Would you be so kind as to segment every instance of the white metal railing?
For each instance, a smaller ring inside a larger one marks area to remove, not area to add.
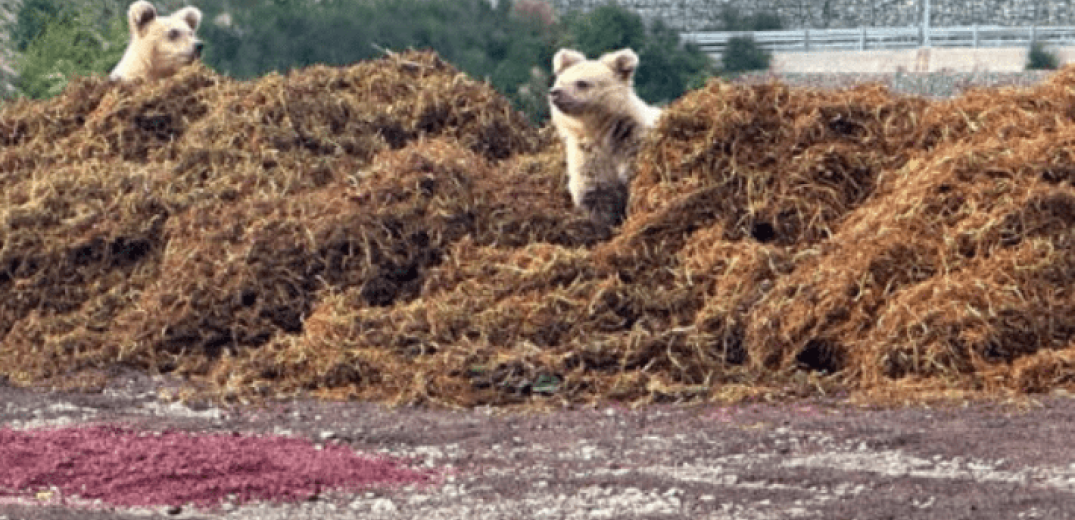
[[[759,46],[771,52],[782,52],[911,49],[922,47],[1009,47],[1028,46],[1035,41],[1048,45],[1075,45],[1075,26],[1013,27],[975,26],[932,27],[925,31],[923,27],[866,27],[854,29],[810,29],[775,31],[737,32],[688,32],[682,34],[683,40],[697,44],[704,52],[716,56],[721,55],[730,39],[737,36],[752,36]]]

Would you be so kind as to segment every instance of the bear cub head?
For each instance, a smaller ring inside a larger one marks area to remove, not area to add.
[[[554,110],[575,118],[585,118],[590,114],[596,116],[622,105],[628,98],[633,97],[633,77],[639,62],[637,54],[632,49],[625,49],[605,54],[596,60],[589,60],[580,52],[569,49],[560,49],[553,58],[553,71],[556,77],[555,83],[549,94],[550,102]]]
[[[195,32],[201,23],[202,15],[200,10],[191,6],[185,7],[168,16],[160,16],[152,4],[144,0],[140,0],[131,4],[128,10],[128,20],[130,32],[130,42],[123,57],[109,76],[114,80],[157,79],[172,75],[182,67],[191,63],[200,58],[204,45],[196,36]]]

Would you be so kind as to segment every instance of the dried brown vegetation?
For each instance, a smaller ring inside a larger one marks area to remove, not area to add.
[[[54,101],[14,103],[0,110],[0,374],[16,384],[90,383],[118,366],[182,374],[219,396],[280,396],[298,393],[450,406],[619,399],[634,403],[841,391],[863,396],[1035,392],[1075,383],[1075,69],[1028,89],[979,90],[942,102],[897,95],[877,85],[836,91],[713,82],[673,103],[640,155],[629,218],[616,233],[576,215],[563,187],[562,150],[547,130],[532,129],[498,94],[427,53],[405,53],[344,68],[316,67],[250,82],[233,81],[196,66],[157,84],[111,85],[93,78],[76,81]]]

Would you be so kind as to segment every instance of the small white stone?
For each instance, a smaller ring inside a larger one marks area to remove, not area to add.
[[[385,498],[381,498],[373,501],[371,505],[371,511],[377,513],[393,513],[398,510],[397,506],[389,499]]]

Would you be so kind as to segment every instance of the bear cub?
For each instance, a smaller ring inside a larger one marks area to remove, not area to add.
[[[568,188],[576,207],[583,208],[595,222],[617,227],[625,219],[629,195],[629,186],[634,173],[634,162],[643,137],[655,126],[662,110],[647,104],[636,95],[633,85],[633,78],[640,59],[632,49],[623,49],[605,54],[596,60],[588,60],[582,53],[569,49],[560,49],[553,58],[553,69],[556,79],[549,95],[552,122],[565,145],[568,176]]]
[[[128,20],[131,38],[125,53],[110,75],[110,79],[118,81],[130,81],[140,79],[155,80],[172,75],[182,67],[191,63],[200,57],[204,44],[193,34],[200,24],[202,16],[201,11],[191,6],[185,7],[168,16],[159,16],[154,6],[146,0],[140,0],[131,4],[128,10]]]

